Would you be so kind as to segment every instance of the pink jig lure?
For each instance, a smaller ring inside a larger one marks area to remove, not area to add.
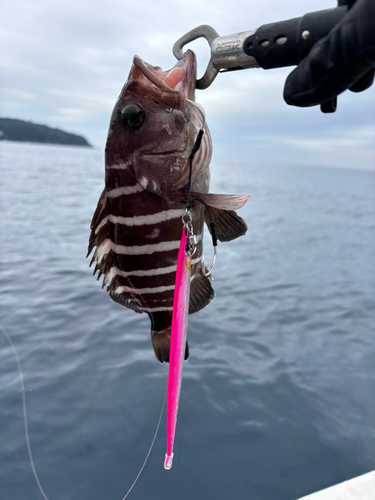
[[[191,257],[186,252],[188,241],[188,232],[184,225],[180,243],[178,256],[174,295],[171,333],[170,354],[168,381],[167,410],[167,448],[165,457],[164,468],[168,470],[172,467],[173,455],[173,449],[181,385],[187,333],[187,329],[189,306],[190,280],[191,268]]]

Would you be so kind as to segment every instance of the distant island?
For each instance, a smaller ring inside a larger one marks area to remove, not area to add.
[[[55,128],[51,128],[47,126],[33,123],[29,121],[25,121],[17,119],[5,118],[0,118],[0,140],[4,140],[26,142],[46,143],[50,144],[71,145],[92,147],[84,137]]]

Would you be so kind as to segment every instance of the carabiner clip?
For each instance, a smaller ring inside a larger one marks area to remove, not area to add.
[[[207,40],[211,48],[213,40],[220,36],[215,29],[208,25],[202,25],[193,29],[184,35],[178,40],[175,43],[173,47],[173,53],[177,60],[183,59],[183,47],[187,44],[201,37]],[[202,90],[208,88],[214,80],[219,72],[214,66],[211,57],[203,77],[197,80],[196,84],[196,88]]]

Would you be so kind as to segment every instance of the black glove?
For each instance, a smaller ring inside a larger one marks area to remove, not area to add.
[[[284,89],[284,99],[289,104],[304,107],[322,104],[334,98],[348,88],[356,93],[365,90],[371,86],[374,79],[375,57],[375,0],[357,0],[342,19],[330,32],[326,37],[318,41],[312,48],[310,52],[287,78]]]

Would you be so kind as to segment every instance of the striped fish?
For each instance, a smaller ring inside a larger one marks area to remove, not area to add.
[[[147,312],[151,321],[151,336],[156,356],[161,362],[169,361],[170,338],[174,289],[178,251],[189,176],[189,158],[195,138],[202,124],[201,114],[186,99],[194,101],[196,77],[196,59],[193,52],[187,51],[183,59],[167,72],[145,63],[136,55],[129,76],[120,94],[111,117],[105,153],[105,185],[91,223],[91,230],[87,256],[94,250],[90,266],[95,262],[94,274],[104,275],[103,284],[114,301],[139,313]],[[192,174],[192,196],[201,200],[208,206],[215,223],[218,240],[228,241],[246,233],[247,226],[235,211],[248,200],[246,196],[208,194],[209,184],[209,165],[212,153],[212,145],[209,130],[205,127],[201,146],[194,159]],[[202,254],[203,222],[209,218],[205,205],[195,200],[192,207],[193,229],[198,239],[197,251],[192,258],[189,314],[204,308],[214,297],[210,279],[205,276]]]

